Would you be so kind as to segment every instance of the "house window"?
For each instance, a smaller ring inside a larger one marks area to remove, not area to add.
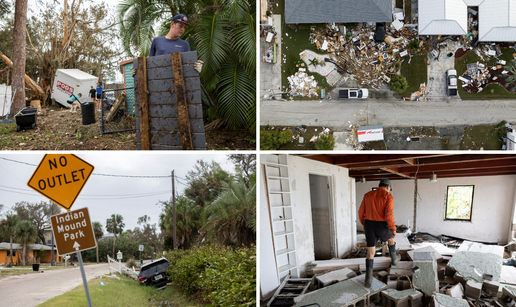
[[[462,185],[460,186],[447,186],[446,205],[446,214],[445,219],[450,220],[471,221],[474,185]]]
[[[16,250],[13,250],[13,257],[16,257]],[[7,250],[7,256],[11,257],[10,256],[10,250]]]

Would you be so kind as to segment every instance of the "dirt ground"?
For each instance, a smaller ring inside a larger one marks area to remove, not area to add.
[[[136,150],[136,131],[129,131],[107,134],[101,134],[101,117],[99,112],[95,116],[96,123],[88,125],[82,125],[82,117],[80,109],[77,113],[70,113],[68,109],[57,107],[43,108],[41,113],[37,115],[36,129],[26,129],[16,133],[16,123],[0,123],[0,150]],[[206,131],[207,150],[252,150],[256,149],[255,136],[247,130],[227,131],[226,130]],[[122,118],[115,123],[110,124],[107,128],[111,130],[121,130],[135,128],[135,118],[130,116]]]

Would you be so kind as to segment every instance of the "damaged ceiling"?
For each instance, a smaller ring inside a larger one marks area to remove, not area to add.
[[[357,180],[363,177],[368,181],[379,180],[383,178],[389,178],[390,180],[407,179],[428,179],[433,172],[440,178],[509,175],[516,175],[516,155],[512,154],[371,154],[367,155],[363,154],[300,154],[301,157],[331,164],[349,169],[349,175]]]

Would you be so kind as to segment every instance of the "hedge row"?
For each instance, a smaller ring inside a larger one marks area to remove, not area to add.
[[[167,273],[174,284],[179,287],[187,294],[199,294],[206,300],[210,301],[213,306],[256,306],[256,249],[254,245],[250,248],[233,249],[229,247],[211,246],[203,246],[185,250],[178,250],[174,252],[168,252],[166,256],[170,262],[170,268]]]

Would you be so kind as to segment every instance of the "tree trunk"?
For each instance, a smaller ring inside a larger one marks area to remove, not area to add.
[[[22,261],[22,265],[25,266],[26,250],[26,243],[23,243],[23,248]]]
[[[13,256],[12,241],[12,237],[13,237],[11,234],[10,239],[10,260],[11,266],[14,266],[13,260]]]
[[[96,253],[97,265],[99,262],[98,247],[98,244],[97,242]]]
[[[12,117],[13,116],[25,107],[25,84],[24,80],[25,72],[25,66],[26,52],[25,48],[26,42],[26,26],[27,4],[28,0],[16,0],[15,9],[15,16],[13,40],[13,61],[12,84],[12,90],[14,93],[14,97],[10,112]]]

